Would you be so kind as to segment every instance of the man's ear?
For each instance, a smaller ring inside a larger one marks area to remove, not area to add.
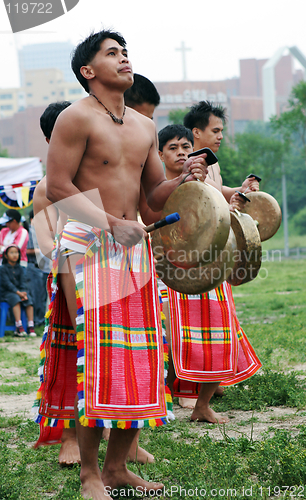
[[[200,131],[199,129],[195,127],[195,128],[192,129],[192,132],[194,136],[194,138],[199,139],[200,135]]]
[[[80,69],[80,72],[83,77],[88,80],[94,79],[95,75],[93,68],[89,65],[86,66],[82,66]]]
[[[159,150],[159,152],[158,150],[159,156],[162,162],[164,162],[164,159],[163,152]]]

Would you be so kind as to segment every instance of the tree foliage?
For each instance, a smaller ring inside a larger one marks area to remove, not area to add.
[[[3,149],[0,143],[0,157],[9,157],[9,155],[7,149]]]
[[[184,118],[184,117],[187,113],[190,110],[187,108],[183,109],[179,108],[180,109],[175,109],[170,111],[168,116],[171,123],[172,124],[183,124]]]
[[[301,155],[306,163],[306,81],[300,81],[297,85],[293,87],[288,102],[288,106],[286,110],[281,113],[279,117],[275,116],[271,118],[271,124],[275,131],[279,132],[283,138],[284,141],[294,147],[296,147],[300,142],[301,148]]]

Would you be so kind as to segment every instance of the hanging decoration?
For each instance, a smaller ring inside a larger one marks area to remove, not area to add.
[[[6,208],[22,209],[26,208],[32,204],[33,200],[33,193],[38,181],[27,181],[27,182],[10,185],[4,185],[0,186],[0,201]]]

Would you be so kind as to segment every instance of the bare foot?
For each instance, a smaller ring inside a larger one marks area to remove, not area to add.
[[[110,436],[110,433],[111,429],[107,428],[104,427],[102,433],[102,439],[105,439],[103,440],[108,441]]]
[[[154,457],[152,454],[148,452],[144,449],[139,446],[136,447],[132,444],[131,448],[130,448],[127,460],[129,462],[137,462],[143,464],[150,463],[154,463]]]
[[[222,387],[219,386],[214,393],[214,396],[217,397],[222,397],[224,394],[225,389],[226,388]]]
[[[213,411],[210,407],[206,407],[206,408],[199,409],[195,409],[192,414],[190,420],[193,421],[215,423],[224,424],[222,423],[227,423],[229,422],[229,418],[221,415]]]
[[[146,481],[141,478],[127,469],[125,465],[115,470],[111,470],[103,468],[102,475],[102,479],[105,486],[106,491],[111,494],[111,491],[121,486],[126,486],[128,485],[135,489],[137,488],[137,492],[142,492],[146,497],[146,493],[152,493],[163,489],[164,485],[161,483],[155,483]]]
[[[91,473],[85,477],[81,477],[82,489],[82,495],[84,499],[101,500],[111,500],[111,496],[109,494],[110,488],[106,489],[101,479],[100,471],[97,471],[97,473]]]
[[[64,429],[62,436],[62,443],[59,455],[59,464],[68,466],[72,465],[76,463],[80,464],[81,462],[80,452],[78,444],[76,437],[76,433],[75,429]]]
[[[179,405],[183,408],[194,409],[195,405],[196,405],[197,399],[191,398],[179,398]]]

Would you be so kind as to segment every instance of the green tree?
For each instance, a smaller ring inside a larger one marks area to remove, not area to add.
[[[9,155],[7,149],[3,149],[0,143],[0,157],[9,157]]]
[[[275,116],[271,118],[271,124],[274,130],[280,133],[285,143],[295,147],[300,145],[301,156],[306,163],[306,81],[300,81],[297,85],[293,87],[288,102],[288,106],[286,110],[281,113],[279,117]]]
[[[273,133],[269,125],[262,122],[253,122],[249,124],[244,133],[237,134],[232,138],[227,136],[226,131],[224,140],[217,155],[220,163],[224,185],[232,186],[241,184],[248,174],[253,173],[262,177],[261,189],[265,190],[273,184],[279,183],[281,171],[281,163],[284,152],[283,144]]]
[[[183,124],[184,118],[184,117],[187,113],[190,110],[187,108],[183,109],[179,108],[180,109],[175,109],[170,111],[168,116],[169,120],[172,124]]]

